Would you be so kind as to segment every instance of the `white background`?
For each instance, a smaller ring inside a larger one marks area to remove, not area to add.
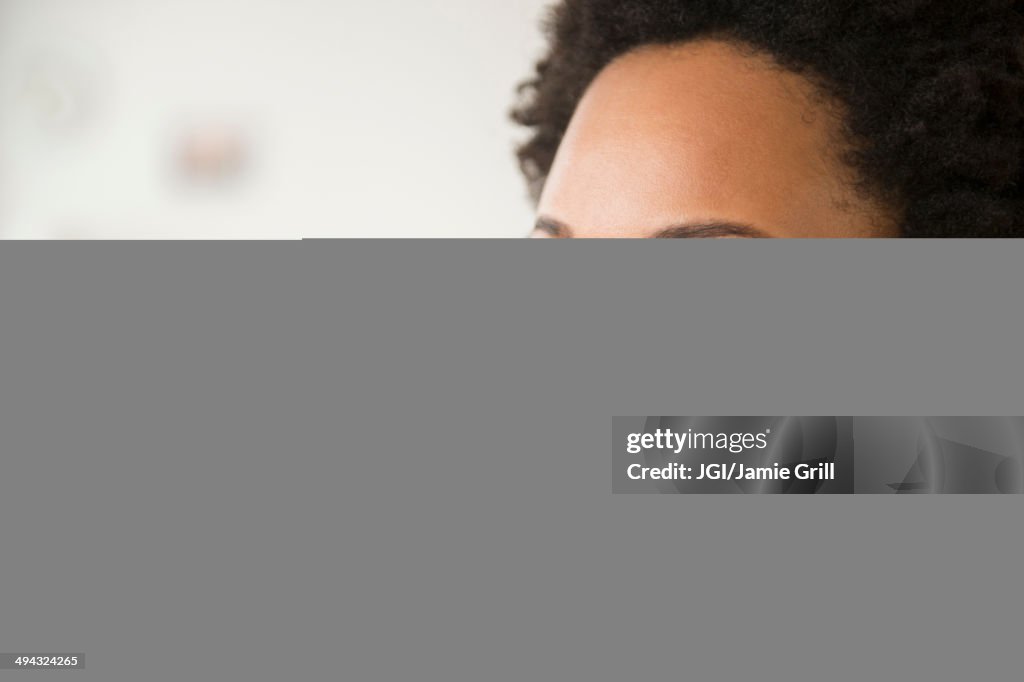
[[[507,119],[517,81],[526,76],[543,46],[539,26],[544,0],[0,0],[0,238],[290,238],[306,236],[345,237],[517,237],[528,232],[532,212],[511,151],[522,134]],[[210,130],[226,130],[241,145],[244,162],[226,181],[196,181],[179,167],[183,139]]]

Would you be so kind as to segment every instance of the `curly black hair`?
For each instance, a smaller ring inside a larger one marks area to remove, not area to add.
[[[639,0],[559,0],[544,23],[550,46],[531,80],[522,84],[511,118],[532,131],[517,152],[533,198],[537,200],[577,104],[596,75],[615,58],[645,45],[672,44],[707,37],[727,40],[771,57],[778,64],[809,79],[820,91],[843,105],[848,152],[844,159],[856,172],[859,188],[900,211],[902,234],[908,237],[1024,237],[1024,2],[1017,0]]]

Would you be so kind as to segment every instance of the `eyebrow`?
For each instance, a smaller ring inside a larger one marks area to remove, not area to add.
[[[732,237],[755,238],[769,238],[768,234],[756,228],[746,225],[715,221],[688,223],[670,226],[656,232],[652,237],[656,239],[710,238]],[[542,216],[535,222],[534,231],[543,232],[554,238],[573,238],[573,231],[568,225],[552,218]]]

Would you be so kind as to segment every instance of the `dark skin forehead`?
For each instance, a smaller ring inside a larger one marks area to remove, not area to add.
[[[680,45],[647,47],[621,57],[602,71],[584,96],[568,128],[549,175],[539,204],[538,237],[863,237],[897,236],[897,215],[856,191],[853,173],[842,161],[841,109],[821,96],[807,79],[780,68],[765,57],[720,41],[707,40]]]

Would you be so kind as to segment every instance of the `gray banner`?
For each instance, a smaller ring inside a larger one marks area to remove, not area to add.
[[[837,496],[815,502],[781,495],[719,497],[612,495],[609,484],[609,434],[614,415],[1024,415],[1024,242],[836,242],[749,240],[522,242],[127,243],[5,243],[0,250],[0,639],[5,651],[85,651],[90,663],[82,672],[0,673],[0,679],[153,682],[260,680],[723,680],[974,680],[1020,682],[1024,623],[1024,496]]]

